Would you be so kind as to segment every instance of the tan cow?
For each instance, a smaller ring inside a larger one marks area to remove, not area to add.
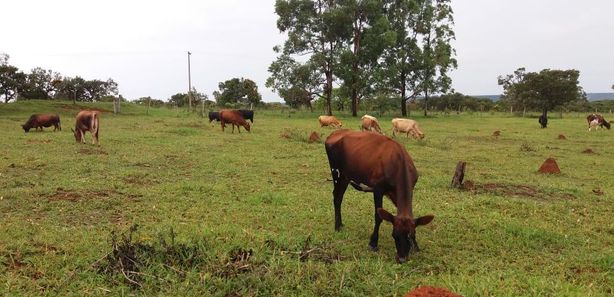
[[[392,133],[394,137],[396,132],[406,133],[408,138],[410,134],[415,138],[419,139],[423,139],[425,136],[423,132],[420,129],[417,122],[410,119],[396,118],[392,120]]]
[[[342,124],[336,117],[332,116],[325,116],[323,115],[318,118],[321,127],[327,126],[338,127],[342,127]]]
[[[377,132],[381,134],[383,134],[379,125],[378,121],[375,117],[368,115],[364,115],[361,119],[361,131],[371,131],[375,130]]]
[[[94,110],[82,110],[77,114],[76,119],[75,129],[70,128],[74,134],[75,138],[77,142],[85,143],[84,135],[87,130],[92,134],[92,144],[99,144],[98,136],[99,134],[99,112]]]

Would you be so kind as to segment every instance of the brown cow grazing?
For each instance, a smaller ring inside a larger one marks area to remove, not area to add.
[[[334,200],[335,224],[335,230],[339,231],[342,226],[341,211],[341,204],[348,185],[352,185],[355,189],[365,192],[373,192],[375,208],[374,214],[375,222],[369,245],[372,250],[376,250],[378,245],[378,235],[381,222],[385,220],[393,224],[393,232],[397,253],[396,257],[398,262],[402,263],[406,261],[410,249],[419,250],[415,235],[416,226],[429,224],[435,216],[430,215],[414,218],[412,207],[413,190],[418,178],[416,169],[411,158],[403,146],[388,137],[374,133],[345,130],[339,130],[332,133],[325,141],[325,145],[334,184],[333,196]],[[393,215],[382,208],[384,195],[388,196],[397,208],[397,214]]]
[[[75,138],[77,142],[86,143],[84,138],[86,130],[92,134],[92,144],[99,144],[99,112],[92,110],[82,110],[77,114],[76,119],[75,129],[70,128],[74,134]]]
[[[395,132],[398,133],[398,132],[407,133],[407,138],[411,134],[414,138],[419,139],[423,139],[425,136],[423,132],[420,129],[416,121],[415,120],[399,118],[392,119],[393,130],[392,131],[393,136],[395,136]]]
[[[342,127],[342,124],[336,117],[332,116],[325,116],[323,115],[318,118],[321,127],[327,126],[338,127]]]
[[[56,114],[33,114],[28,120],[25,124],[21,125],[24,131],[28,133],[31,128],[35,128],[37,130],[43,131],[43,127],[47,127],[54,126],[54,131],[59,130],[61,131],[60,117]]]
[[[588,128],[589,133],[593,127],[594,128],[596,129],[597,125],[603,128],[604,126],[608,129],[612,128],[611,127],[610,123],[604,119],[604,117],[600,114],[591,114],[587,116]]]
[[[232,133],[234,133],[234,130],[235,124],[240,134],[240,127],[243,126],[250,133],[250,125],[246,121],[243,116],[241,112],[237,110],[222,110],[219,114],[222,130],[223,132],[224,130],[226,122],[232,124]]]
[[[375,131],[381,134],[383,134],[376,118],[372,116],[368,115],[364,115],[361,119],[361,131]]]

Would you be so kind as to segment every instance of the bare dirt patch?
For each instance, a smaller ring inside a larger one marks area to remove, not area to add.
[[[499,130],[497,130],[493,132],[492,136],[495,137],[499,137],[501,135],[501,131]]]
[[[527,185],[515,184],[491,183],[479,184],[469,180],[468,180],[463,183],[463,188],[468,191],[478,194],[492,194],[505,197],[519,197],[542,201],[555,200],[567,200],[577,198],[573,195],[568,193],[548,193],[540,190],[532,186]]]
[[[544,162],[539,169],[538,172],[546,174],[557,174],[561,173],[560,169],[554,158],[549,158],[544,161]]]
[[[4,256],[5,260],[4,259],[4,264],[8,269],[10,271],[17,271],[25,267],[27,264],[23,259],[23,257],[19,251],[13,253],[9,253]]]
[[[104,149],[100,148],[84,147],[85,148],[80,148],[78,152],[81,154],[92,155],[108,155],[108,154]]]
[[[604,195],[604,194],[603,190],[599,188],[596,188],[592,190],[592,193],[595,195],[600,196]]]
[[[428,286],[421,286],[409,292],[404,296],[407,297],[462,297],[462,296],[454,293],[444,288],[439,288]]]
[[[113,190],[101,191],[82,191],[66,190],[62,188],[57,188],[55,193],[52,194],[45,197],[49,201],[65,201],[76,202],[89,199],[106,199],[114,195],[119,195],[133,199],[141,197],[136,195],[121,193],[117,191]]]
[[[561,134],[559,134],[557,138],[557,139],[562,140],[566,140],[567,139],[565,135]]]
[[[26,143],[33,144],[48,144],[54,141],[50,140],[40,140],[34,139],[30,139],[26,141],[28,142]]]
[[[124,182],[135,185],[144,186],[152,185],[156,184],[156,181],[151,178],[146,174],[132,174],[123,178]]]
[[[582,152],[582,153],[587,154],[597,154],[590,148],[588,148],[583,151]]]

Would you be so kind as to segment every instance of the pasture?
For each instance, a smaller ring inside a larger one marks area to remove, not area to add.
[[[540,129],[536,118],[513,117],[508,114],[469,114],[415,118],[427,136],[421,141],[396,136],[411,154],[420,175],[413,198],[415,215],[435,214],[434,222],[417,230],[421,251],[411,255],[406,264],[396,264],[390,223],[382,223],[379,251],[371,252],[367,247],[373,224],[373,196],[348,188],[342,207],[345,228],[335,233],[329,164],[322,143],[306,143],[309,132],[316,131],[325,139],[333,129],[318,127],[318,113],[267,111],[256,111],[251,133],[222,133],[219,124],[210,125],[207,119],[164,108],[151,110],[147,116],[143,107],[125,104],[120,115],[104,112],[100,120],[100,146],[93,146],[88,132],[85,145],[76,143],[71,131],[77,109],[68,102],[24,101],[0,107],[0,295],[45,295],[108,296],[127,295],[260,296],[399,296],[420,285],[443,287],[464,296],[612,296],[614,288],[614,157],[614,131],[587,132],[585,114],[565,114],[563,118],[551,118],[547,129]],[[20,126],[34,112],[58,112],[62,118],[62,132],[23,132]],[[476,184],[472,192],[448,188],[457,162],[468,161],[465,179]],[[563,173],[545,176],[536,172],[547,157],[555,158]],[[344,126],[358,131],[360,119],[337,114]],[[385,133],[391,135],[390,116],[378,118]],[[384,208],[392,212],[396,210],[385,197]],[[135,257],[137,264],[121,260],[124,255]],[[111,110],[111,104],[84,105]],[[499,138],[492,136],[494,130],[501,130]]]

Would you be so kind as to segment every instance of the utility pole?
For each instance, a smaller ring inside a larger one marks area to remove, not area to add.
[[[189,103],[188,108],[188,112],[191,112],[192,102],[192,97],[191,90],[192,92],[191,79],[191,69],[190,60],[191,52],[187,51],[188,57],[188,80],[189,86],[188,95]]]

